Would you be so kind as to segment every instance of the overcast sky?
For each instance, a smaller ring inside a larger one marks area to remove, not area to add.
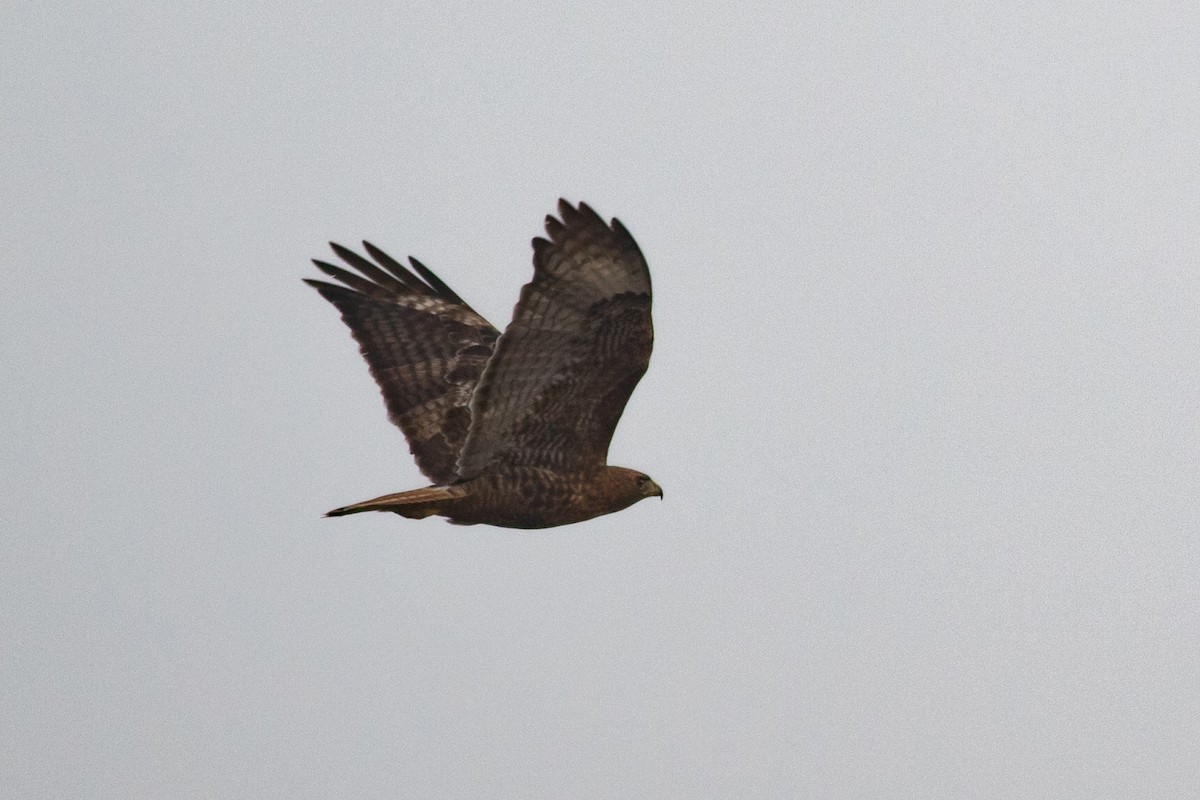
[[[1200,65],[1200,15],[1190,3],[526,3],[166,4],[117,1],[12,5],[0,35],[3,311],[0,315],[0,784],[12,798],[609,798],[622,797],[1007,798],[1190,797],[1200,788]],[[529,533],[377,514],[324,520],[326,509],[424,484],[337,312],[301,282],[330,239],[418,256],[499,328],[531,273],[529,242],[560,195],[622,219],[640,243],[655,277],[656,352],[614,439],[612,461],[652,474],[666,496],[577,526]]]

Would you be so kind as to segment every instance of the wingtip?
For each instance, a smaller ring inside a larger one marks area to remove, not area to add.
[[[344,274],[345,271],[327,262],[315,258],[311,261],[320,271],[331,277],[341,279],[337,277],[340,273]]]
[[[392,257],[387,254],[383,249],[375,245],[371,241],[363,239],[361,243],[363,247],[368,253],[373,258],[382,265],[390,267],[395,261]]]
[[[551,216],[547,216],[547,230],[553,233],[551,227],[556,226],[560,229],[564,227],[569,227],[575,225],[582,219],[605,226],[609,225],[588,203],[583,201],[573,204],[564,198],[560,198],[558,202],[558,212],[561,222]]]
[[[354,294],[353,290],[343,286],[315,279],[307,278],[300,279],[315,290],[325,299],[341,308],[339,304],[349,295]]]
[[[626,245],[634,248],[638,247],[632,235],[620,220],[619,218],[614,217],[611,221],[610,226],[614,233],[626,241]]]
[[[564,225],[569,226],[580,216],[580,210],[566,200],[560,197],[558,208],[559,217],[561,218]],[[586,208],[586,205],[581,203],[579,208]]]
[[[357,264],[362,258],[348,248],[336,242],[331,241],[329,244],[334,253],[344,260],[351,264]]]
[[[579,202],[578,209],[579,216],[585,218],[591,222],[600,226],[608,227],[609,225],[591,206],[584,202]]]

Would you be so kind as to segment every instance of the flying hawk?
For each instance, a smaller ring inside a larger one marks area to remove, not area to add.
[[[534,279],[522,289],[512,321],[503,336],[422,263],[410,257],[411,270],[366,241],[362,245],[373,261],[335,243],[331,249],[358,274],[316,259],[316,267],[344,285],[305,279],[340,311],[382,392],[391,420],[404,432],[419,468],[433,482],[431,486],[372,499],[330,511],[328,517],[371,511],[388,511],[416,519],[438,514],[457,524],[486,524],[515,528],[544,528],[578,522],[624,509],[643,498],[662,495],[661,487],[640,471],[607,465],[607,452],[613,432],[631,394],[647,367],[652,348],[651,283],[647,264],[632,236],[616,218],[608,225],[588,206],[559,200],[559,218],[546,217],[547,238],[534,238]]]

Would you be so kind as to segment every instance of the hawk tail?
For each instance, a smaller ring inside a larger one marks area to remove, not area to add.
[[[396,513],[407,518],[418,519],[434,515],[445,515],[459,501],[467,496],[467,492],[464,488],[451,486],[432,486],[408,491],[383,496],[332,510],[326,513],[327,518],[371,511],[384,511]]]

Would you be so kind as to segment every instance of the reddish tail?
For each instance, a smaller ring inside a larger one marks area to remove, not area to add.
[[[456,502],[466,496],[466,490],[460,487],[444,486],[433,486],[425,488],[387,495],[332,510],[325,515],[329,517],[340,516],[370,511],[385,511],[397,513],[407,518],[419,519],[433,515],[445,514]]]

